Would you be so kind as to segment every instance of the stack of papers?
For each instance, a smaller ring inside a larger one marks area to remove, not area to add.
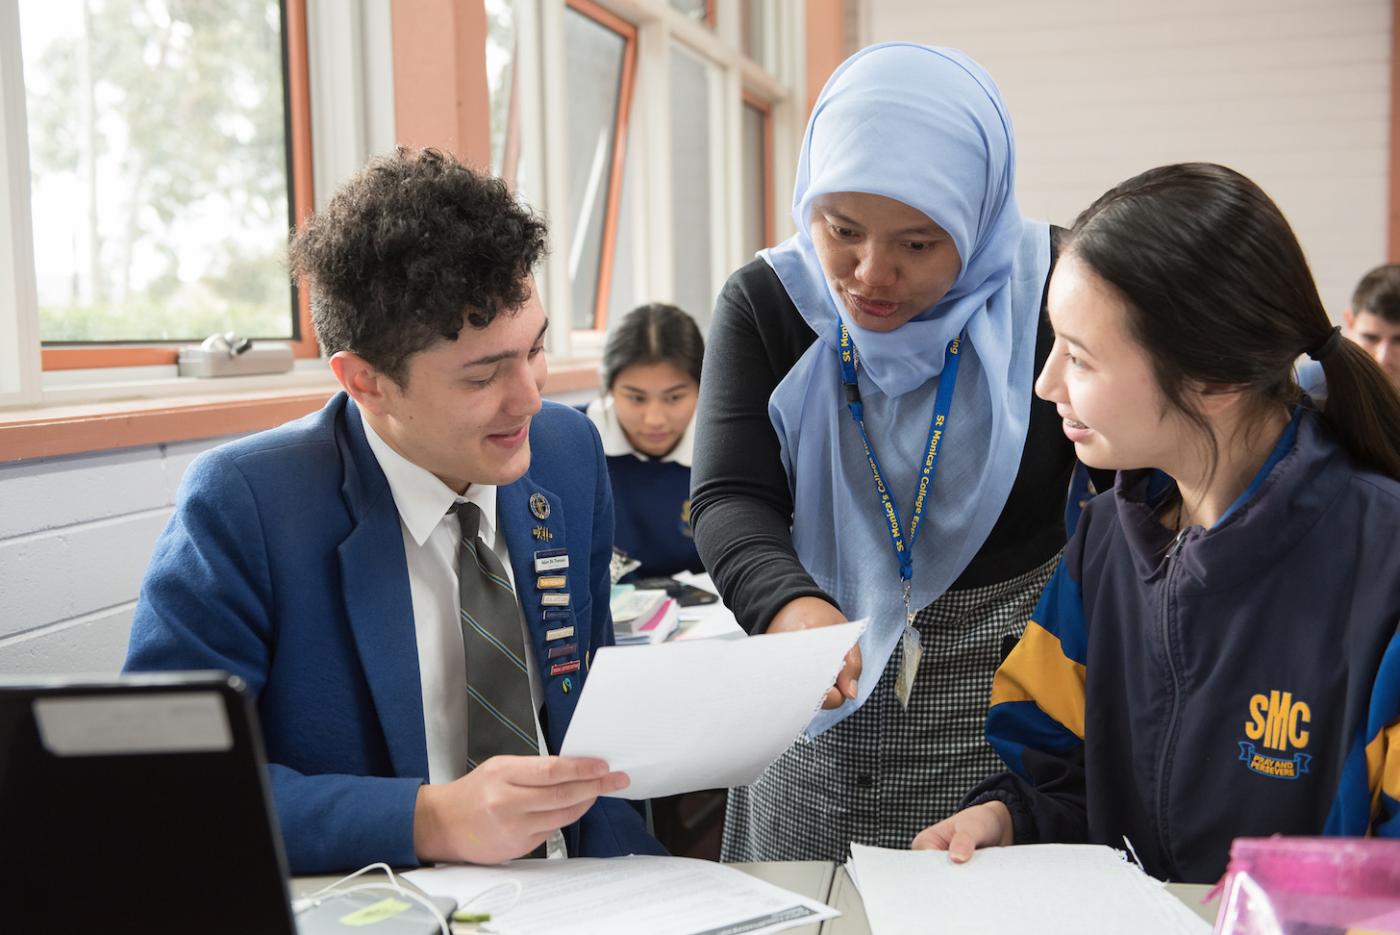
[[[598,650],[560,750],[562,755],[597,757],[630,776],[630,785],[617,796],[638,799],[750,784],[793,742],[811,720],[843,665],[845,653],[856,643],[865,622],[859,622],[735,640],[697,640],[628,648],[609,647]]]
[[[1136,935],[1206,935],[1212,927],[1150,877],[1109,847],[1089,845],[1028,845],[979,849],[967,864],[951,864],[946,852],[896,850],[852,844],[848,872],[862,897],[872,935],[930,931],[1055,935],[1132,932]]]
[[[659,589],[636,589],[629,585],[614,585],[610,599],[610,609],[615,629],[628,628],[639,618],[644,621],[652,616],[668,598],[666,591]]]
[[[663,600],[645,616],[637,616],[620,625],[615,622],[614,626],[616,646],[642,645],[661,642],[669,638],[676,631],[680,620],[677,601],[665,596],[665,592],[655,592],[663,595]],[[653,592],[632,592],[639,595]]]
[[[733,613],[721,602],[679,608],[681,631],[675,636],[676,640],[719,638],[724,639],[743,639],[748,635],[739,625]],[[705,590],[718,596],[719,592],[708,574],[683,571],[673,575],[678,582]]]
[[[497,867],[445,866],[407,872],[404,876],[429,895],[450,897],[470,911],[474,897],[506,882],[520,885],[518,899],[508,908],[491,914],[490,931],[502,935],[542,935],[566,931],[574,935],[697,935],[726,932],[760,935],[837,917],[840,913],[821,903],[775,886],[721,864],[685,858],[634,856],[608,859],[518,860]]]

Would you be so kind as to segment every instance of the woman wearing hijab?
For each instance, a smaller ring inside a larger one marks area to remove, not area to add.
[[[773,633],[871,618],[823,712],[756,784],[731,793],[724,842],[725,860],[844,859],[851,842],[905,848],[921,829],[951,813],[965,788],[999,771],[1000,762],[982,734],[993,673],[1020,633],[1066,542],[1064,504],[1075,457],[1053,405],[1032,399],[1031,386],[1054,341],[1041,310],[1053,256],[1050,227],[1021,218],[1014,196],[1014,146],[1009,118],[991,77],[959,51],[892,42],[861,50],[833,73],[812,113],[801,151],[793,202],[796,235],[734,273],[719,297],[705,361],[693,478],[692,517],[698,549],[729,605],[751,633]]]

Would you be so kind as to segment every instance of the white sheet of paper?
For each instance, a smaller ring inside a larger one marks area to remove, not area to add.
[[[520,860],[493,867],[451,865],[411,871],[403,875],[430,895],[450,896],[470,911],[470,898],[503,881],[513,880],[521,884],[520,896],[512,908],[491,914],[490,930],[501,935],[540,935],[565,931],[575,935],[688,935],[725,931],[759,935],[836,917],[840,914],[824,904],[757,879],[735,869],[709,861],[667,857],[635,856],[606,859]]]
[[[854,880],[861,894],[872,935],[925,931],[1058,935],[1131,932],[1135,935],[1206,935],[1212,927],[1136,866],[1126,862],[1111,848],[1094,845],[1028,845],[979,849],[967,864],[950,864],[946,852],[896,850],[851,844]]]
[[[738,640],[706,640],[598,650],[561,748],[561,755],[597,757],[630,776],[631,784],[617,795],[630,799],[644,799],[696,790],[748,785],[793,742],[813,717],[865,624],[858,622]]]

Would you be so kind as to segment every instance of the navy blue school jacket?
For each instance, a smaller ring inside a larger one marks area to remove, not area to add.
[[[192,464],[183,480],[174,515],[158,542],[140,593],[125,668],[129,671],[221,669],[243,677],[256,697],[276,810],[293,874],[353,869],[374,862],[414,866],[413,815],[417,792],[429,773],[411,594],[397,506],[367,441],[358,407],[341,392],[316,414],[208,451]],[[516,582],[533,578],[534,526],[546,526],[554,536],[548,547],[568,549],[572,620],[543,621],[537,589],[518,589],[545,694],[542,720],[550,753],[558,752],[597,648],[614,643],[610,612],[611,498],[599,442],[588,422],[569,408],[546,402],[531,424],[532,466],[521,479],[498,490],[498,507]],[[663,852],[630,802],[602,797],[563,834],[571,857]],[[570,675],[550,675],[545,629],[566,623],[573,627],[583,668]],[[528,504],[533,494],[545,496],[551,507],[547,520],[535,521]]]
[[[693,448],[693,420],[674,450],[661,459],[654,459],[635,451],[613,415],[610,396],[588,404],[585,411],[600,433],[606,458],[613,496],[616,521],[614,539],[618,548],[643,564],[628,577],[667,576],[683,571],[700,572],[704,570],[693,540],[690,518],[691,455]]]
[[[1126,835],[1151,875],[1182,881],[1213,882],[1223,874],[1233,837],[1295,835],[1400,836],[1400,556],[1395,544],[1400,522],[1400,482],[1357,467],[1316,413],[1300,409],[1255,480],[1226,515],[1210,530],[1191,526],[1178,538],[1160,522],[1164,474],[1123,471],[1113,493],[1092,499],[1021,640],[995,676],[986,734],[1011,771],[980,784],[965,801],[1004,800],[1013,814],[1016,842],[1088,842],[1121,847]]]

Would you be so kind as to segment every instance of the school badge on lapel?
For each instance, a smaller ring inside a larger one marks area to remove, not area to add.
[[[549,502],[543,494],[537,492],[530,495],[528,502],[530,511],[535,518],[542,521],[547,519],[550,515],[551,510]]]
[[[537,492],[530,495],[528,502],[529,509],[533,517],[542,522],[532,528],[532,535],[535,540],[545,542],[553,541],[553,533],[542,523],[550,517],[551,509],[549,501],[543,494]]]

